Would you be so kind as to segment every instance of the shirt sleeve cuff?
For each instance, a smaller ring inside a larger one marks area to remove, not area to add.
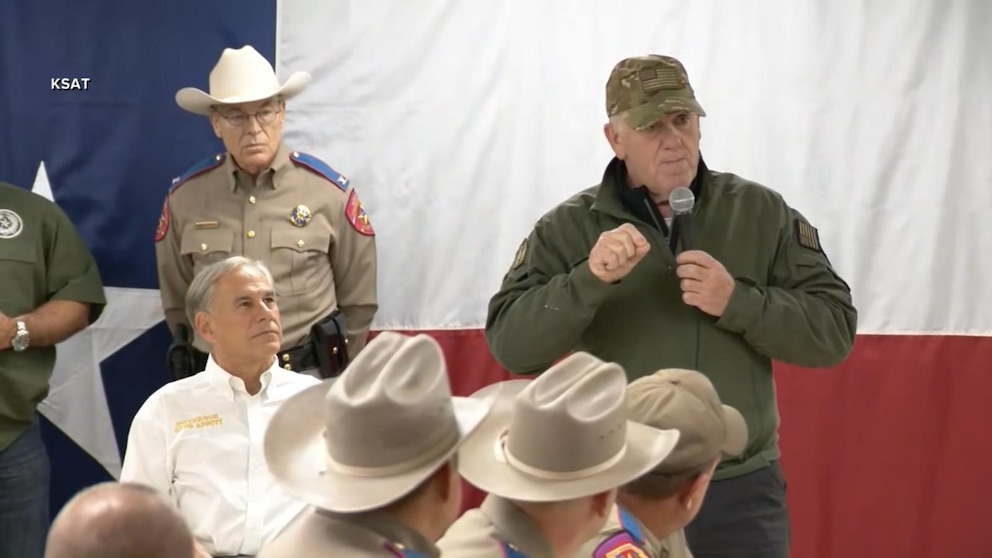
[[[597,308],[607,297],[611,291],[620,282],[612,283],[605,283],[596,277],[591,271],[587,262],[584,260],[574,267],[569,275],[569,282],[573,297],[582,305],[588,307]]]

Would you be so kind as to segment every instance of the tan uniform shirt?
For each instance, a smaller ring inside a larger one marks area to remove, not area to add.
[[[692,558],[683,530],[679,530],[660,541],[649,531],[628,511],[617,504],[598,536],[582,547],[576,558]]]
[[[187,321],[185,314],[185,295],[195,273],[210,264],[237,254],[264,262],[273,274],[284,335],[282,351],[305,344],[312,325],[338,308],[345,316],[348,329],[349,354],[353,358],[363,346],[377,307],[377,262],[374,232],[355,190],[346,179],[318,159],[280,146],[271,167],[254,179],[238,169],[230,156],[222,154],[206,159],[176,179],[164,205],[156,236],[156,255],[163,307],[170,330]],[[206,353],[206,346],[198,337],[193,344]]]
[[[438,558],[440,554],[437,548],[421,534],[389,517],[373,513],[350,516],[344,516],[316,510],[309,511],[274,540],[263,548],[256,558],[323,558],[327,557],[370,558]]]
[[[552,556],[551,549],[539,530],[525,513],[507,500],[493,495],[487,495],[480,508],[467,511],[452,525],[438,542],[442,556],[460,558],[540,558]]]

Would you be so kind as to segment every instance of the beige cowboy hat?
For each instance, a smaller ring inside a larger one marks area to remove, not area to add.
[[[437,342],[427,335],[409,336],[393,332],[383,332],[370,342],[338,378],[326,380],[291,397],[275,412],[265,433],[263,444],[265,459],[274,478],[288,493],[319,508],[334,512],[349,513],[372,510],[394,502],[412,491],[454,455],[460,445],[479,425],[491,410],[494,401],[477,398],[452,397],[443,353]]]
[[[683,369],[663,369],[653,374],[636,379],[627,387],[628,403],[632,420],[658,428],[674,428],[680,430],[681,436],[671,454],[653,470],[657,472],[672,473],[685,472],[712,462],[718,458],[741,456],[747,444],[748,430],[745,420],[739,411],[722,403],[716,390],[709,379],[700,372]]]
[[[285,99],[291,98],[299,93],[310,83],[311,75],[307,72],[299,71],[294,73],[280,86],[273,67],[266,59],[251,46],[245,46],[239,49],[225,48],[209,76],[209,93],[193,87],[186,87],[179,90],[175,96],[176,103],[183,109],[194,114],[204,115],[209,114],[211,106],[218,105],[252,102],[270,98],[278,95]]]
[[[459,450],[459,472],[468,482],[488,493],[518,501],[562,501],[591,495],[618,487],[653,469],[668,455],[680,438],[677,430],[660,430],[628,420],[625,391],[627,384],[626,373],[618,364],[606,363],[587,353],[577,351],[533,380],[512,380],[489,386],[471,395],[484,400],[497,396],[493,411],[476,433]]]

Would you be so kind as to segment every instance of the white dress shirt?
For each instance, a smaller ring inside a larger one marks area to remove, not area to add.
[[[137,412],[130,430],[120,480],[147,484],[171,498],[189,525],[197,541],[214,556],[255,555],[308,506],[279,489],[269,471],[263,456],[263,436],[274,411],[286,398],[320,381],[312,376],[281,369],[274,358],[273,366],[261,376],[261,389],[256,395],[249,395],[242,380],[224,371],[211,357],[202,373],[167,384],[153,393]]]

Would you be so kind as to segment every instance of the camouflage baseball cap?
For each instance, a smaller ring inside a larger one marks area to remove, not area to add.
[[[664,473],[678,473],[690,470],[720,456],[738,456],[745,450],[748,432],[745,420],[739,411],[722,403],[713,385],[705,375],[695,371],[679,369],[666,369],[637,379],[628,385],[627,392],[629,419],[655,428],[680,430],[680,437],[673,451],[652,471]]]
[[[612,70],[606,85],[606,109],[609,117],[626,112],[627,121],[634,129],[641,130],[655,123],[666,114],[677,111],[689,111],[705,117],[705,112],[696,99],[685,69],[681,62],[672,57],[659,55],[648,55],[623,59]]]

